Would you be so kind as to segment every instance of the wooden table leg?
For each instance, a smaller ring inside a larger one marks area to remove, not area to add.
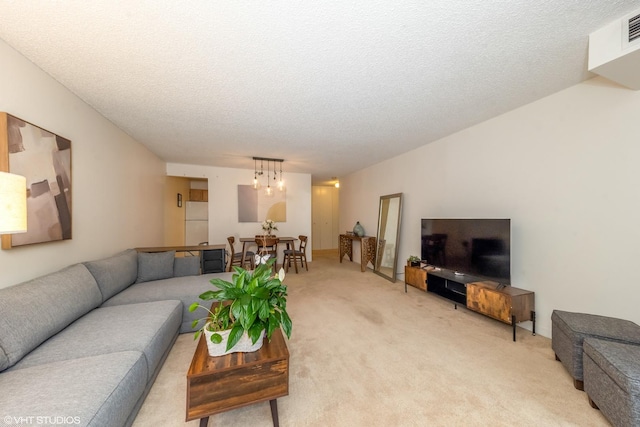
[[[242,242],[242,252],[241,267],[243,268],[245,267],[246,253],[246,242]],[[229,270],[232,271],[232,269]],[[232,255],[233,257],[233,254]]]
[[[290,245],[287,241],[287,250],[290,250],[293,254],[295,271],[297,275],[298,274],[297,259],[297,257],[295,253],[295,244],[291,245],[293,247],[290,247]],[[290,264],[290,256],[289,259],[288,263]]]
[[[279,423],[277,405],[277,399],[272,399],[274,400],[270,400],[270,404],[272,416],[273,426],[275,427],[279,427]]]
[[[209,417],[205,417],[200,419],[200,427],[207,427],[208,425]]]
[[[339,239],[339,243],[340,263],[342,263],[342,260],[345,254],[349,256],[350,261],[353,261],[353,256],[352,249],[353,241],[347,237],[342,235],[340,235]]]

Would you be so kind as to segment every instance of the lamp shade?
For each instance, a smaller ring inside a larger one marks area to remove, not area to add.
[[[22,176],[0,171],[0,234],[8,234],[26,232],[27,227],[26,190],[26,178]]]

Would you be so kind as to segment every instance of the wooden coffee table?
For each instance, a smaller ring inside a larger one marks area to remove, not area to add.
[[[265,338],[262,348],[256,352],[246,353],[232,353],[224,356],[210,357],[204,335],[201,336],[187,374],[186,421],[200,419],[200,427],[206,427],[209,416],[248,405],[269,400],[274,427],[279,426],[276,398],[288,395],[289,373],[289,353],[280,328],[273,332],[271,342]]]

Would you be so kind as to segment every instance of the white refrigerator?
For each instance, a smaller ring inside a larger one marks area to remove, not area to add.
[[[208,241],[208,202],[200,202],[186,201],[185,224],[185,245],[190,246],[199,244]]]

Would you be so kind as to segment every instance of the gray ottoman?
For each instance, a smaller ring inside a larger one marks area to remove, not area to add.
[[[640,346],[592,338],[585,338],[583,343],[584,353],[584,380],[585,390],[593,407],[600,409],[605,417],[615,426],[640,426]]]
[[[557,360],[561,361],[574,379],[575,389],[584,390],[583,373],[583,341],[585,337],[593,337],[613,341],[640,345],[640,326],[630,321],[603,316],[554,310],[551,317],[552,323],[552,346]]]

